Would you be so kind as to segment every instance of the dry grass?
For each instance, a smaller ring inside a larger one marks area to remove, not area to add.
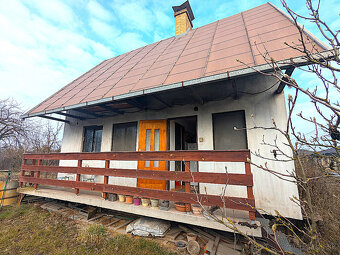
[[[81,226],[74,221],[66,218],[58,214],[54,214],[43,210],[36,206],[30,205],[25,205],[18,207],[5,207],[0,213],[1,230],[0,233],[0,249],[2,254],[101,254],[119,254],[134,255],[139,254],[143,255],[156,254],[167,255],[174,254],[154,241],[142,238],[132,238],[126,235],[111,233],[101,225]]]
[[[312,192],[312,197],[313,209],[317,217],[318,230],[319,232],[318,236],[321,245],[320,250],[324,251],[327,254],[339,254],[340,248],[340,182],[340,178],[330,177],[324,177],[316,179],[311,179],[309,182],[309,186]],[[307,176],[311,178],[319,176],[325,176],[325,174],[315,161],[308,157],[303,161],[307,171]],[[303,200],[304,196],[302,191],[300,196]]]

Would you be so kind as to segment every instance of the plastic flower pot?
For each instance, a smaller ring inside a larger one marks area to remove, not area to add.
[[[120,194],[118,196],[119,198],[119,202],[125,202],[125,195]]]
[[[141,199],[142,203],[142,206],[147,207],[150,205],[150,199],[148,198],[143,198]]]
[[[159,200],[157,199],[151,199],[151,207],[155,209],[158,209],[159,207],[158,208],[159,204]]]
[[[131,196],[126,196],[125,198],[125,202],[129,204],[132,204],[133,202],[133,197]]]
[[[108,196],[108,200],[113,202],[114,201],[118,200],[117,199],[117,194],[115,194],[109,193]]]
[[[180,240],[178,241],[177,242],[177,247],[178,251],[182,252],[186,251],[187,246],[187,242]]]
[[[195,216],[196,215],[201,215],[202,211],[202,207],[199,205],[192,205],[192,210]]]
[[[134,198],[134,204],[135,206],[139,206],[141,203],[141,199],[139,198]]]
[[[177,202],[175,203],[174,203],[176,210],[182,212],[186,212],[186,207],[184,203]]]
[[[160,200],[159,203],[160,207],[164,207],[168,208],[169,206],[169,201],[167,200]]]

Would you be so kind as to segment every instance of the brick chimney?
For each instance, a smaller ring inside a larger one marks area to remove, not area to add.
[[[173,6],[175,21],[175,36],[185,33],[185,32],[193,27],[192,22],[195,18],[192,11],[190,6],[189,1],[185,2],[179,6]]]

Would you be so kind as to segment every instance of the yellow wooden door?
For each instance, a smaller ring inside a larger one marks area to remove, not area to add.
[[[140,121],[139,126],[139,151],[165,151],[167,147],[167,120],[146,120],[144,121]],[[154,189],[166,190],[166,180],[137,179],[137,187]],[[163,171],[167,170],[166,167],[166,161],[138,161],[138,169],[145,170],[159,170]]]

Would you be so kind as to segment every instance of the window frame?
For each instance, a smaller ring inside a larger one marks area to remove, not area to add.
[[[96,130],[101,130],[103,133],[103,126],[101,125],[92,125],[90,126],[84,126],[83,129],[83,139],[82,148],[82,152],[86,152],[85,149],[86,129],[87,130],[91,129],[95,132],[93,132],[92,141],[92,147],[90,152],[96,152],[98,151],[94,151],[94,147],[95,136]],[[98,152],[101,152],[101,144],[102,146],[103,135],[102,135],[100,143],[100,150]]]
[[[114,123],[112,126],[112,130],[111,147],[111,148],[112,153],[113,151],[117,151],[118,150],[113,150],[114,146],[114,139],[115,125],[135,125],[136,129],[136,133],[135,142],[134,150],[132,151],[137,151],[138,149],[137,150],[138,139],[139,131],[138,133],[139,126],[139,122],[137,121],[132,121],[128,122]]]
[[[246,129],[247,122],[246,124],[246,119],[245,110],[235,110],[233,111],[227,111],[212,113],[212,121],[211,119],[212,124],[213,140],[213,150],[216,150],[215,137],[216,133],[215,135],[214,120],[214,115],[216,115],[228,113],[232,113],[241,112],[243,115],[245,127]],[[248,150],[249,146],[248,141],[248,137],[247,130],[245,130],[245,134],[246,148],[243,150]],[[235,150],[242,150],[240,149],[232,149]]]

